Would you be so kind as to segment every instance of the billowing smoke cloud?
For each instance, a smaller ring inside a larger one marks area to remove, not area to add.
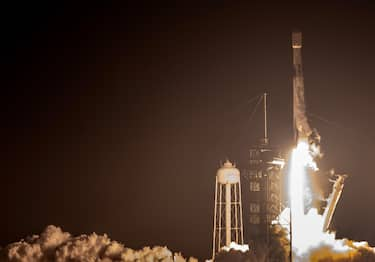
[[[244,252],[246,253],[236,250],[232,250],[234,249],[227,251],[222,251],[218,253],[214,261],[217,262],[256,262],[258,261],[254,253],[247,251],[249,252]]]
[[[336,240],[344,247],[350,247],[350,249],[343,251],[337,251],[334,246],[327,244],[317,244],[315,248],[310,249],[308,253],[302,255],[298,254],[293,254],[294,261],[301,262],[375,262],[375,250],[369,246],[366,242],[355,242],[345,239],[341,240]],[[271,246],[267,247],[265,243],[255,243],[255,246],[247,252],[242,252],[234,250],[226,251],[222,251],[216,255],[215,262],[261,262],[274,261],[283,262],[290,261],[289,255],[289,241],[285,232],[284,231],[274,230],[271,234]],[[306,237],[310,237],[307,234]]]
[[[106,234],[100,235],[93,233],[89,235],[82,235],[75,237],[68,233],[63,231],[58,227],[50,225],[43,231],[41,235],[34,235],[18,242],[13,243],[0,250],[0,261],[19,262],[41,262],[54,261],[61,262],[65,261],[104,262],[138,261],[141,262],[145,261],[182,262],[186,261],[180,253],[173,253],[165,247],[157,246],[152,248],[146,247],[140,250],[135,250],[125,247],[120,243],[115,241],[111,241]],[[197,262],[196,258],[189,258],[188,262]]]
[[[311,208],[305,213],[305,205],[303,200],[305,188],[308,186],[304,180],[306,178],[308,169],[317,170],[317,166],[313,159],[313,155],[306,141],[300,140],[297,146],[293,151],[292,155],[290,173],[290,184],[289,188],[290,192],[291,206],[290,212],[292,220],[291,225],[293,229],[292,234],[293,254],[293,261],[303,262],[316,261],[375,261],[375,249],[370,247],[367,242],[356,242],[345,239],[336,239],[335,232],[331,232],[327,229],[335,207],[342,191],[344,176],[339,176],[334,182],[333,190],[325,211],[321,216],[316,208]]]
[[[309,256],[302,259],[302,261],[306,261],[337,262],[375,262],[375,250],[368,245],[367,242],[360,242],[359,244],[346,239],[342,239],[344,245],[352,248],[345,252],[339,252],[333,249],[332,246],[321,245],[317,248],[310,251]]]

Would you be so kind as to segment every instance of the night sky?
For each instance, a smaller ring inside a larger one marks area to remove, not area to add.
[[[54,224],[75,235],[94,232],[104,233],[134,249],[149,245],[164,245],[187,256],[206,258],[211,256],[215,173],[221,160],[230,159],[241,169],[248,167],[248,150],[262,135],[262,117],[260,112],[250,117],[256,103],[248,101],[265,91],[269,93],[269,118],[271,144],[279,146],[287,156],[292,146],[292,61],[291,32],[297,28],[303,32],[303,59],[307,106],[311,126],[317,128],[322,137],[323,158],[321,168],[349,174],[334,220],[339,236],[359,240],[367,240],[375,246],[375,174],[373,170],[375,143],[375,6],[366,1],[323,1],[312,4],[263,4],[229,1],[212,4],[137,5],[66,5],[57,6],[34,4],[3,7],[2,58],[3,70],[1,99],[2,115],[1,197],[0,246],[42,231],[46,225]]]

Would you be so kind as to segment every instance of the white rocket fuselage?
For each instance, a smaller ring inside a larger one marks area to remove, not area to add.
[[[293,83],[293,112],[294,132],[294,136],[296,143],[300,139],[307,139],[311,133],[311,129],[308,123],[305,110],[304,85],[303,73],[302,66],[302,56],[301,52],[302,46],[302,36],[301,32],[293,32],[292,35],[293,61],[294,68]]]

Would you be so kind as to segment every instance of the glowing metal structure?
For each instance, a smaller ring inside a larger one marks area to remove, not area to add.
[[[214,224],[213,233],[213,241],[212,258],[215,259],[215,254],[221,250],[225,246],[229,247],[231,242],[235,242],[238,244],[243,245],[243,231],[242,208],[241,191],[240,176],[240,172],[232,163],[227,160],[218,170],[216,175],[215,192]]]
[[[250,149],[250,165],[248,170],[245,170],[245,177],[249,182],[249,190],[246,194],[248,200],[246,202],[246,230],[246,239],[252,246],[256,243],[264,243],[268,250],[269,246],[272,226],[276,221],[281,212],[281,200],[282,176],[281,171],[284,165],[284,162],[278,149],[269,145],[267,121],[267,94],[263,94],[264,110],[264,137],[260,141],[258,145]]]
[[[323,232],[324,232],[328,231],[338,202],[341,196],[343,190],[345,178],[346,178],[346,175],[336,175],[338,179],[330,181],[334,183],[333,185],[332,192],[329,197],[327,203],[327,207],[326,207],[323,215],[324,221],[323,228]]]
[[[268,245],[270,235],[270,231],[273,221],[277,219],[281,212],[281,200],[282,176],[281,171],[284,165],[284,161],[281,157],[280,153],[277,149],[261,143],[261,144],[250,149],[250,167],[247,171],[246,177],[249,179],[249,207],[248,228],[247,226],[249,241],[253,242],[263,241]]]

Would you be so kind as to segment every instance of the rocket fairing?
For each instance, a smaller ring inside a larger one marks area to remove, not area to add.
[[[299,139],[307,139],[311,135],[312,131],[309,125],[307,120],[306,113],[304,93],[304,83],[302,65],[302,57],[301,53],[302,45],[302,36],[301,32],[293,32],[292,35],[293,61],[294,68],[293,83],[293,111],[294,133],[295,142]]]

